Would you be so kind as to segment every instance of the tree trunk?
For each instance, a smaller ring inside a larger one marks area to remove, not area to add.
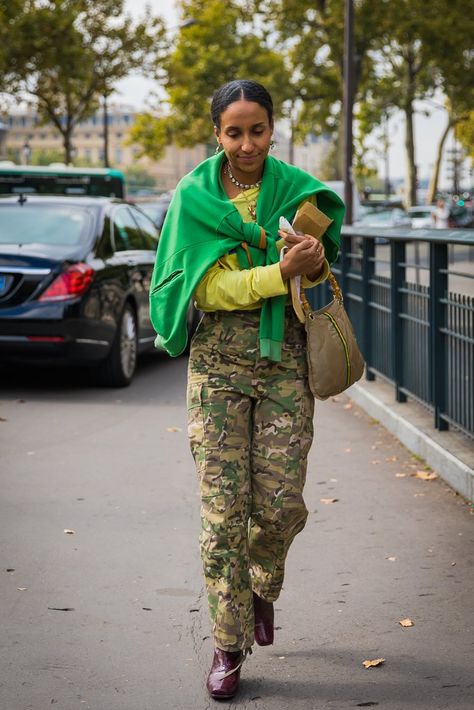
[[[449,133],[455,122],[450,118],[446,127],[439,141],[436,159],[433,169],[426,200],[427,204],[431,204],[435,202],[436,196],[438,189],[438,183],[442,158],[443,156],[444,145]]]
[[[63,138],[64,154],[65,164],[70,165],[72,161],[73,156],[72,133],[71,129],[68,127],[62,132]]]
[[[405,199],[405,206],[410,207],[417,204],[417,180],[415,158],[414,136],[413,113],[413,106],[412,101],[408,101],[404,108],[406,123],[405,139],[406,161],[407,159],[406,168]]]

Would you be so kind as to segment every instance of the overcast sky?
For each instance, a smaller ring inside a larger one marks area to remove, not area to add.
[[[445,111],[437,109],[427,104],[422,104],[418,108],[431,111],[431,117],[426,117],[418,113],[415,120],[416,154],[419,175],[422,179],[429,176],[439,138],[447,120]],[[405,171],[404,150],[403,144],[404,132],[404,125],[403,116],[399,114],[390,120],[389,131],[392,144],[389,153],[389,169],[391,178],[403,177]],[[118,84],[119,94],[117,98],[121,101],[131,104],[138,108],[143,108],[150,93],[156,90],[156,84],[137,75],[124,80]],[[163,17],[170,28],[175,27],[179,24],[179,17],[174,0],[132,0],[125,0],[125,10],[136,16],[142,14],[146,5],[151,6],[153,12]],[[452,147],[452,139],[448,139],[447,149]]]

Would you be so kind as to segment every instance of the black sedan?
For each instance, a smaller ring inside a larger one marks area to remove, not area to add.
[[[148,296],[159,233],[149,218],[133,205],[107,198],[25,196],[0,198],[0,362],[19,361],[77,364],[94,364],[101,382],[114,386],[127,386],[133,378],[139,353],[152,349],[155,335],[149,317]]]
[[[140,209],[148,215],[155,225],[158,230],[161,231],[167,211],[171,201],[171,194],[166,194],[152,200],[147,200],[139,203]]]

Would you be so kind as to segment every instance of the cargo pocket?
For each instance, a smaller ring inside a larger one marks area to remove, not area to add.
[[[191,452],[195,461],[198,474],[201,475],[205,465],[204,426],[204,419],[202,401],[202,395],[203,383],[202,379],[194,379],[191,377],[188,382],[187,395],[188,429],[188,435]]]

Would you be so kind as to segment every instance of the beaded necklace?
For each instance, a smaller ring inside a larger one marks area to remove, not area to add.
[[[227,162],[224,169],[227,173],[232,183],[242,190],[247,190],[252,188],[256,188],[260,186],[262,182],[262,178],[254,183],[248,184],[242,183],[235,178],[231,171],[230,164],[231,163]]]
[[[227,162],[224,167],[225,172],[228,174],[229,178],[233,184],[241,190],[241,194],[247,204],[247,209],[252,219],[252,220],[256,221],[256,200],[252,201],[248,200],[246,195],[246,191],[254,189],[259,188],[262,182],[262,178],[256,182],[252,184],[248,184],[242,183],[235,178],[232,173],[229,162]]]

